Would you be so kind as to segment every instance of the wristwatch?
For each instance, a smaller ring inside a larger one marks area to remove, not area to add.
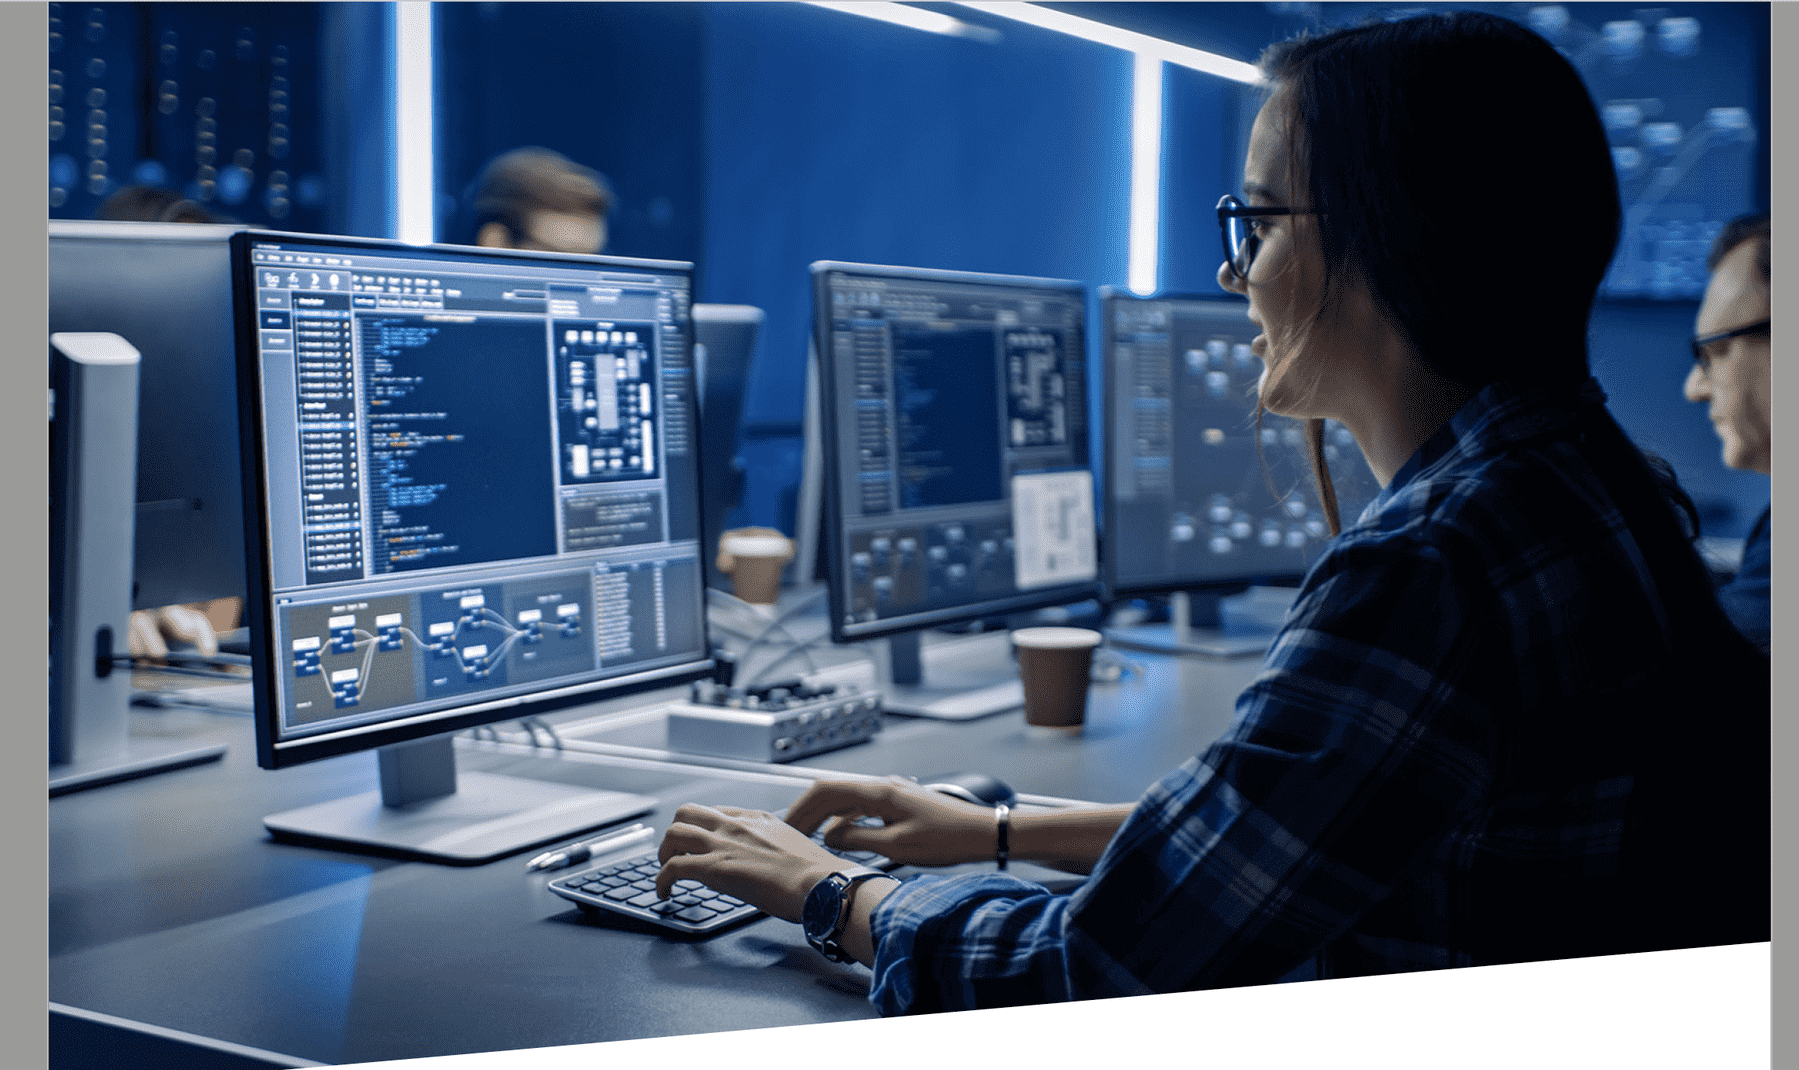
[[[870,867],[858,866],[829,874],[816,884],[807,896],[802,912],[803,931],[809,943],[830,961],[845,962],[851,958],[838,942],[849,917],[855,886],[868,879],[890,875]]]

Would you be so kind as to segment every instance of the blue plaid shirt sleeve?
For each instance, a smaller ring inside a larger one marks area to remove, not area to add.
[[[1491,639],[1474,593],[1430,546],[1400,530],[1341,539],[1315,571],[1258,677],[1238,700],[1236,725],[1226,737],[1155,784],[1120,829],[1085,884],[1068,898],[1000,874],[914,880],[889,896],[873,916],[878,959],[872,1002],[886,1014],[1148,993],[1272,981],[1292,972],[1348,928],[1434,851],[1488,785],[1483,704],[1427,667],[1457,665],[1474,645]],[[1425,946],[1405,951],[1419,965],[1451,965]]]

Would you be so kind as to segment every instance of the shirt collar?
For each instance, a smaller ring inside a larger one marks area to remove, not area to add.
[[[1479,390],[1447,423],[1434,432],[1402,466],[1373,502],[1376,507],[1384,504],[1420,475],[1452,459],[1469,460],[1498,454],[1523,441],[1563,430],[1575,424],[1582,409],[1603,405],[1607,397],[1595,378],[1588,377],[1583,383],[1555,386],[1529,386],[1503,381],[1492,383]]]

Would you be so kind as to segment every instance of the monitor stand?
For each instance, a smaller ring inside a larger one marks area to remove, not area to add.
[[[975,664],[939,664],[933,667],[931,682],[924,681],[920,631],[911,631],[871,644],[877,665],[877,685],[883,693],[885,713],[940,720],[959,721],[980,718],[1023,706],[1022,685],[1014,663],[1008,657],[998,668],[985,658]]]
[[[1275,634],[1275,629],[1234,621],[1226,624],[1220,606],[1223,594],[1206,591],[1175,591],[1169,595],[1171,620],[1168,624],[1141,624],[1104,629],[1108,641],[1120,648],[1175,655],[1229,658],[1260,656],[1266,652]]]
[[[381,789],[267,816],[263,823],[276,838],[340,848],[391,854],[452,865],[475,865],[652,811],[657,801],[651,797],[479,772],[457,773],[451,734],[378,748]]]

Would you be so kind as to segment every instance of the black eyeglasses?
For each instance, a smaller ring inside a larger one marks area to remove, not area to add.
[[[1227,194],[1217,204],[1217,213],[1226,261],[1237,279],[1245,279],[1261,242],[1255,228],[1247,220],[1265,216],[1288,215],[1316,215],[1315,211],[1282,207],[1249,207],[1233,195]]]
[[[1694,336],[1689,342],[1693,358],[1702,370],[1709,373],[1712,360],[1710,347],[1736,337],[1769,332],[1771,328],[1771,320],[1764,320],[1737,329],[1705,336]]]

